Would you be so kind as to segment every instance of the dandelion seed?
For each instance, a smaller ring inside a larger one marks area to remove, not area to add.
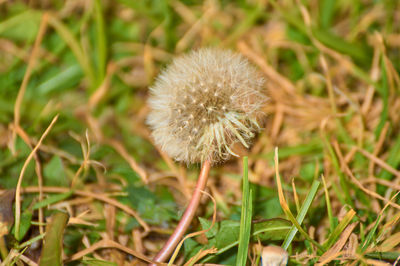
[[[147,122],[152,129],[152,136],[157,144],[167,153],[176,160],[188,163],[203,162],[207,160],[213,163],[219,162],[227,159],[231,156],[237,156],[232,150],[232,146],[237,142],[249,148],[250,140],[260,128],[258,120],[262,114],[260,110],[266,101],[266,97],[263,92],[264,82],[255,68],[251,66],[245,58],[228,50],[205,48],[177,58],[162,72],[152,87],[149,102],[151,109]]]

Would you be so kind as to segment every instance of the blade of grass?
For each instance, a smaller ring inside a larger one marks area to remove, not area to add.
[[[383,214],[383,213],[390,204],[389,203],[395,199],[400,193],[400,192],[399,192],[395,194],[391,199],[384,207],[380,212],[377,218],[373,227],[369,232],[362,244],[360,244],[361,250],[361,252],[365,252],[366,250],[369,246],[372,239],[375,234],[379,224],[382,218]]]
[[[382,104],[383,108],[380,115],[380,119],[379,123],[376,128],[374,133],[376,138],[380,138],[379,137],[384,126],[388,119],[389,115],[389,88],[387,74],[387,70],[384,62],[384,58],[382,55],[381,62],[382,80],[380,85],[376,86],[376,88],[382,99]]]
[[[296,155],[300,155],[317,154],[322,152],[323,150],[323,143],[321,143],[320,139],[315,139],[308,142],[310,143],[295,145],[296,146],[283,147],[279,152],[279,159],[284,159],[290,156]],[[269,153],[252,156],[252,158],[262,158],[270,160],[273,160],[274,156],[274,152],[269,152]]]
[[[283,219],[278,218],[274,219],[270,219],[269,221],[271,224],[267,226],[261,226],[261,227],[256,224],[253,224],[253,231],[251,232],[251,236],[254,242],[261,238],[260,235],[266,233],[264,234],[269,234],[271,236],[276,236],[269,239],[274,240],[278,240],[283,239],[283,234],[286,235],[288,231],[289,231],[291,227],[289,221]],[[240,240],[238,240],[231,243],[230,244],[218,249],[217,253],[213,255],[207,257],[200,262],[204,263],[209,261],[221,254],[234,247],[238,245],[239,241]],[[277,234],[282,235],[282,238],[276,239]]]
[[[45,234],[45,233],[38,235],[19,245],[18,244],[18,249],[22,249],[28,246],[29,246],[35,242],[44,238]]]
[[[332,246],[343,231],[351,221],[355,215],[357,213],[352,209],[351,208],[343,218],[339,224],[329,236],[329,237],[323,245],[324,247],[328,249]]]
[[[301,234],[308,240],[312,243],[320,250],[326,253],[326,249],[321,245],[309,236],[304,229],[303,229],[294,216],[291,212],[289,207],[284,197],[281,180],[280,178],[279,171],[278,149],[276,146],[275,151],[275,166],[276,178],[278,193],[280,204],[283,210],[289,219]],[[319,187],[319,182],[318,185]]]
[[[343,250],[342,250],[344,246],[348,241],[351,235],[358,224],[358,222],[354,222],[345,227],[340,234],[340,235],[333,245],[329,248],[327,252],[321,255],[318,261],[318,265],[327,265],[339,255],[343,253]]]
[[[300,211],[296,218],[297,222],[301,225],[309,209],[318,190],[320,183],[318,180],[314,180],[308,194],[307,195],[300,209]],[[283,249],[287,250],[295,236],[297,232],[298,231],[296,226],[294,224],[291,229],[287,235],[282,245]]]
[[[96,87],[101,84],[104,78],[105,74],[107,55],[107,45],[105,28],[104,21],[103,12],[100,0],[96,0],[94,3],[94,13],[96,29],[96,33],[97,43],[96,41],[97,49],[97,58],[96,56],[97,64],[97,80]]]
[[[336,0],[323,0],[321,1],[320,2],[320,14],[319,18],[320,24],[322,27],[323,28],[329,28],[331,25],[334,17]]]
[[[82,77],[83,73],[81,67],[77,63],[70,66],[63,71],[57,74],[40,84],[36,89],[39,94],[45,95],[50,93],[59,92],[57,93],[65,92],[65,90],[70,88],[78,84]]]
[[[339,118],[336,103],[336,98],[334,92],[332,79],[327,61],[323,55],[320,55],[319,60],[320,58],[320,63],[323,70],[326,81],[327,90],[328,92],[328,96],[330,103],[335,122],[337,127],[338,137],[348,144],[354,144],[354,142],[346,130],[343,124],[341,119]]]
[[[319,29],[313,26],[310,31],[297,14],[300,14],[300,12],[296,10],[296,15],[293,11],[289,12],[285,9],[280,6],[275,0],[270,0],[269,2],[274,8],[278,10],[287,22],[294,27],[311,39],[314,38],[323,44],[341,53],[347,54],[357,60],[360,60],[364,62],[368,62],[368,50],[361,46],[357,43],[351,43],[332,33],[323,29]],[[361,69],[354,65],[353,67],[362,72],[362,79],[370,77]]]
[[[177,37],[176,36],[176,30],[175,28],[176,26],[174,22],[174,13],[172,8],[169,3],[171,2],[168,0],[157,1],[158,8],[159,6],[159,11],[163,19],[163,26],[165,34],[165,44],[168,50],[173,50],[176,44]]]
[[[66,199],[70,197],[73,193],[73,191],[70,191],[65,193],[59,194],[57,194],[53,196],[51,196],[46,199],[42,201],[40,201],[34,204],[33,209],[34,210],[45,207],[47,206],[55,203]]]
[[[330,201],[329,194],[325,179],[323,175],[322,174],[321,178],[323,182],[323,184],[325,195],[326,203],[327,207],[327,211],[330,224],[330,230],[331,234],[333,232],[336,225],[336,223],[333,217],[332,213],[332,209]]]
[[[299,11],[297,14],[293,14],[293,12],[288,12],[283,8],[274,0],[270,0],[269,2],[273,7],[274,9],[278,10],[284,19],[292,26],[299,30],[303,34],[307,36],[310,40],[314,38],[322,43],[325,39],[321,40],[317,38],[321,36],[313,36],[301,19],[298,17]],[[375,85],[375,83],[363,69],[359,67],[355,64],[351,64],[350,70],[355,77],[359,78],[365,82],[371,85]],[[346,42],[347,47],[353,45]],[[351,52],[355,51],[351,48]],[[337,47],[331,47],[334,49]],[[349,56],[354,56],[353,54]],[[328,37],[324,36],[326,38]],[[369,53],[364,53],[367,54]]]
[[[337,35],[331,32],[326,30],[322,30],[315,27],[312,28],[312,33],[315,38],[323,44],[341,53],[349,55],[356,60],[363,62],[368,62],[369,58],[368,59],[370,52],[358,43],[349,42]]]
[[[394,251],[390,252],[373,252],[365,254],[366,257],[378,259],[383,260],[389,260],[393,261],[397,260],[400,256],[400,252],[398,251]]]
[[[379,214],[372,229],[369,232],[366,237],[364,242],[360,245],[361,247],[361,252],[365,252],[369,245],[372,240],[373,236],[374,236],[380,222],[382,217],[382,214]]]
[[[92,87],[95,83],[95,75],[91,65],[90,60],[87,54],[85,54],[78,41],[67,26],[64,25],[59,19],[52,15],[49,15],[49,24],[54,28],[64,41],[65,41],[72,51],[83,70],[86,76],[89,80]]]
[[[37,144],[31,152],[25,162],[21,170],[20,174],[16,188],[15,203],[15,232],[14,234],[16,239],[19,239],[19,235],[21,214],[21,189],[23,177],[27,167],[29,163],[32,159],[36,153],[44,139],[47,136],[51,129],[54,125],[58,118],[58,115],[54,117],[52,121],[39,140]]]
[[[339,199],[343,205],[347,204],[354,208],[354,204],[351,197],[349,187],[350,186],[343,173],[340,168],[338,159],[335,154],[334,150],[332,146],[329,142],[327,138],[324,134],[323,138],[324,142],[332,163],[336,172],[339,176],[340,185],[343,191],[344,196],[340,193],[336,193]],[[335,184],[332,185],[336,192],[338,192],[338,190]]]
[[[22,102],[24,98],[27,87],[36,62],[42,41],[46,31],[49,17],[48,13],[43,13],[39,29],[28,63],[20,88],[18,92],[14,107],[14,124],[15,130],[13,130],[12,141],[13,145],[11,150],[15,153],[15,145],[17,134],[17,128],[19,127],[21,116],[21,108]]]
[[[379,249],[379,250],[383,252],[387,252],[395,249],[395,248],[400,242],[400,232],[392,232],[394,233],[390,236],[385,240],[384,240],[382,244],[380,244]]]
[[[46,229],[46,234],[44,244],[40,258],[39,263],[40,266],[51,265],[57,266],[62,264],[62,252],[63,244],[62,246],[63,240],[63,233],[68,221],[69,216],[66,213],[58,211],[52,216],[52,220],[48,225]]]
[[[229,45],[236,41],[236,40],[250,29],[257,21],[261,17],[266,15],[266,12],[264,12],[265,8],[265,4],[259,4],[263,2],[258,2],[258,3],[255,7],[255,8],[247,12],[245,19],[238,23],[230,35],[225,41],[224,44]]]
[[[243,178],[243,191],[242,202],[241,217],[239,239],[238,253],[237,256],[236,265],[244,266],[246,265],[248,250],[249,243],[251,231],[252,209],[252,192],[249,187],[248,174],[248,158],[244,156],[243,163],[244,167]]]
[[[395,170],[400,164],[400,133],[396,138],[394,142],[389,149],[389,155],[387,159],[386,160],[387,164],[394,168]],[[378,177],[386,180],[390,180],[393,176],[393,174],[386,170],[383,170],[383,171],[379,173]]]
[[[23,12],[8,19],[1,22],[0,25],[0,36],[4,31],[15,28],[17,24],[25,23],[26,21],[30,21],[30,23],[39,23],[41,15],[41,13],[33,10],[32,9]]]
[[[300,203],[296,189],[295,183],[294,181],[294,177],[292,180],[293,195],[296,207],[296,211],[298,215],[300,212]]]

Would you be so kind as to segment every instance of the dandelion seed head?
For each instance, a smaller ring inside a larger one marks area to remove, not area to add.
[[[232,146],[238,142],[248,148],[250,144],[250,140],[260,128],[259,119],[262,114],[260,109],[266,101],[266,97],[263,92],[264,81],[256,69],[243,57],[230,51],[213,48],[204,48],[176,58],[158,77],[155,83],[150,89],[149,105],[151,109],[147,122],[152,130],[152,136],[157,144],[170,156],[176,160],[188,163],[202,162],[209,159],[213,164],[225,160],[232,155],[237,156],[232,150]]]

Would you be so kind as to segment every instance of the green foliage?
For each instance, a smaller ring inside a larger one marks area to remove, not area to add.
[[[320,183],[318,180],[314,180],[309,192],[306,197],[304,201],[296,218],[297,222],[301,225],[313,201],[318,190]],[[289,247],[296,234],[298,230],[294,224],[291,228],[282,245],[283,248],[286,249]]]
[[[127,198],[131,206],[136,210],[137,210],[143,219],[152,224],[159,224],[165,221],[177,220],[178,218],[176,211],[176,205],[171,194],[164,187],[160,190],[158,195],[152,192],[144,186],[135,186],[129,185],[126,189],[128,196]]]
[[[240,52],[265,75],[270,100],[265,108],[267,115],[265,129],[254,141],[254,148],[248,151],[249,163],[244,170],[248,171],[250,181],[241,178],[240,162],[233,160],[226,164],[213,166],[209,190],[217,202],[217,221],[212,229],[199,237],[186,239],[182,251],[185,263],[203,249],[218,248],[217,253],[204,256],[198,261],[232,265],[245,265],[249,245],[260,243],[264,246],[272,244],[285,247],[290,255],[303,254],[314,257],[308,264],[316,264],[323,251],[333,247],[352,223],[359,222],[352,231],[359,244],[353,258],[370,259],[393,263],[400,255],[397,249],[380,252],[381,245],[390,235],[399,232],[398,216],[384,213],[382,209],[386,202],[372,197],[365,189],[378,193],[388,199],[396,193],[395,186],[371,183],[372,177],[395,183],[396,175],[357,151],[366,150],[397,171],[400,164],[399,91],[400,57],[396,40],[399,30],[396,17],[400,9],[399,1],[275,1],[171,1],[167,0],[135,1],[65,1],[53,0],[44,2],[4,1],[0,5],[0,190],[15,189],[24,162],[53,117],[59,113],[59,119],[36,154],[41,166],[39,176],[33,159],[27,167],[22,184],[21,199],[21,223],[17,235],[11,218],[15,213],[13,199],[1,203],[0,224],[11,230],[0,244],[1,261],[20,264],[20,257],[11,257],[11,249],[27,256],[42,251],[41,265],[58,265],[63,251],[68,258],[103,239],[106,234],[112,234],[116,242],[124,240],[125,248],[135,249],[132,230],[140,232],[146,254],[150,257],[164,242],[167,235],[174,229],[187,202],[182,194],[190,192],[198,171],[198,166],[178,166],[164,160],[148,138],[149,133],[145,123],[147,92],[155,77],[174,57],[188,50],[209,46],[225,47]],[[28,64],[43,16],[47,11],[50,16],[20,107],[19,135],[15,133],[15,103],[28,68]],[[273,178],[273,146],[279,146],[283,193],[303,234],[297,233],[298,228],[284,217]],[[130,208],[154,229],[147,234],[137,219],[110,203],[76,194],[77,191],[89,191]],[[69,265],[116,265],[107,248],[96,250],[105,260],[94,259],[92,252],[74,262],[63,262]],[[211,226],[212,204],[202,202],[198,221],[191,223],[190,232],[207,229]],[[72,210],[73,216],[95,225],[78,224],[66,225],[66,214],[54,213],[53,207]],[[60,192],[45,192],[40,201],[38,190],[40,173],[43,178],[43,186],[60,188]],[[328,81],[321,63],[321,57],[326,61],[333,91],[333,99],[329,98]],[[148,174],[149,182],[144,182],[129,159],[133,159]],[[43,241],[38,227],[47,225],[46,240],[32,253],[31,247]],[[364,187],[355,184],[344,169],[344,162]],[[126,264],[132,263],[132,257],[123,251],[115,249]],[[85,161],[78,183],[71,187],[71,180]],[[86,130],[90,141],[89,160],[85,162]],[[127,154],[122,154],[112,145],[111,140],[119,142]],[[290,264],[303,265],[304,259],[292,256]],[[316,179],[323,174],[326,182],[322,191]],[[341,217],[344,206],[356,214]],[[350,262],[342,256],[331,265]],[[307,238],[311,228],[317,229],[312,239]],[[313,241],[321,241],[322,249],[316,249]],[[293,178],[298,202],[294,202]],[[336,141],[344,159],[336,151]],[[250,249],[251,258],[259,256]],[[39,211],[45,215],[40,222]]]
[[[211,261],[216,261],[218,255],[223,254],[239,244],[240,227],[241,225],[240,221],[224,220],[215,224],[212,230],[207,233],[208,243],[205,247],[190,239],[186,240],[184,244],[185,250],[185,256],[189,258],[196,254],[200,248],[208,248],[215,247],[219,250],[215,255],[207,257],[203,262]],[[253,222],[250,236],[252,241],[270,241],[283,240],[290,228],[290,222],[283,219],[271,219],[269,220],[265,220],[258,222]],[[211,222],[203,218],[199,218],[202,226],[203,230],[207,229],[211,226]]]

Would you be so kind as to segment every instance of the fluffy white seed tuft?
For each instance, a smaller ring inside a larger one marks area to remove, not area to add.
[[[243,57],[230,51],[212,48],[205,48],[177,58],[159,75],[155,83],[150,89],[149,105],[151,109],[147,122],[152,129],[152,136],[157,144],[168,154],[176,160],[188,163],[201,162],[209,159],[213,164],[227,159],[232,155],[237,156],[232,150],[232,145],[239,142],[248,149],[250,140],[260,128],[258,121],[261,114],[260,109],[267,99],[263,93],[264,81],[255,68]]]

